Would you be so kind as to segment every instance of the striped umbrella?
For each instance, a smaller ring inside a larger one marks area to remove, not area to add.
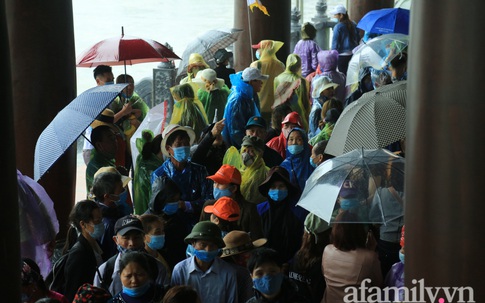
[[[112,85],[97,86],[84,92],[73,100],[57,114],[47,127],[43,131],[36,142],[34,157],[34,180],[38,181],[50,168],[91,124],[96,118],[118,95],[128,84],[116,84]]]
[[[407,81],[399,81],[399,82],[383,86],[373,91],[366,93],[360,98],[346,107],[335,124],[333,131],[326,148],[325,153],[336,156],[349,152],[355,149],[373,149],[382,148],[401,139],[404,139],[406,134],[406,117]]]

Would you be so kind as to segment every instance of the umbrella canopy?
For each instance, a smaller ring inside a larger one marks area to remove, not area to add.
[[[410,10],[402,8],[386,8],[384,9],[374,10],[369,12],[361,19],[357,25],[357,27],[367,32],[372,33],[380,34],[399,33],[407,35],[409,34],[409,30]]]
[[[358,46],[353,55],[349,63],[346,82],[346,86],[350,86],[358,82],[358,77],[360,69],[369,66],[375,69],[380,70],[387,68],[388,63],[400,53],[406,50],[409,43],[409,36],[402,34],[386,34],[374,38],[370,40],[365,44]]]
[[[95,44],[79,55],[76,61],[76,66],[81,67],[92,67],[100,65],[131,65],[140,63],[157,62],[166,62],[170,60],[180,59],[174,52],[167,47],[154,40],[123,35],[105,39]]]
[[[406,119],[407,81],[400,81],[395,83],[382,86],[370,92],[366,93],[360,98],[346,107],[335,124],[333,131],[326,148],[325,153],[336,156],[346,153],[358,148],[362,148],[375,149],[384,147],[401,139],[404,139],[406,134]]]
[[[71,145],[97,117],[118,95],[128,84],[114,84],[94,87],[84,92],[73,100],[57,114],[51,122],[43,131],[39,137],[36,144],[34,158],[34,180],[38,181],[63,154]]]
[[[370,150],[358,149],[340,156],[330,159],[318,166],[308,179],[301,197],[297,204],[331,224],[339,213],[343,211],[350,211],[357,215],[358,221],[353,223],[384,224],[403,216],[402,193],[404,186],[404,158],[400,157],[385,149],[374,149]],[[396,194],[400,198],[393,199],[383,198],[385,193]]]
[[[182,55],[182,60],[178,68],[177,78],[186,74],[190,55],[193,53],[197,53],[201,55],[206,63],[212,68],[216,67],[214,56],[216,51],[219,49],[224,49],[237,41],[239,35],[242,30],[238,29],[232,29],[224,30],[209,30],[196,37],[187,46]]]

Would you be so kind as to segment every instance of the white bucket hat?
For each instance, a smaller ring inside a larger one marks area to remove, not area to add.
[[[211,91],[219,89],[221,89],[225,83],[223,79],[217,78],[217,76],[216,72],[212,69],[205,69],[203,70],[198,72],[196,76],[192,81],[193,82],[198,84],[199,88],[204,89],[207,91]]]
[[[321,92],[331,87],[336,88],[340,85],[337,84],[332,82],[330,78],[326,76],[322,76],[318,78],[311,84],[313,85],[312,98],[316,99],[320,97]]]
[[[166,144],[167,140],[175,131],[180,130],[184,131],[188,134],[189,138],[189,142],[190,146],[192,146],[195,140],[195,133],[192,128],[185,126],[181,126],[177,124],[171,124],[166,127],[162,133],[161,151],[166,157],[170,156],[166,148]]]

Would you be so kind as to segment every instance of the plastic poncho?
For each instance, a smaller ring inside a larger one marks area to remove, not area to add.
[[[310,24],[307,23],[302,26],[301,35],[301,40],[299,40],[295,46],[293,53],[299,55],[302,61],[302,76],[305,77],[316,70],[318,63],[317,55],[320,50],[320,48],[317,43],[313,40],[315,36],[316,32],[314,27]]]
[[[263,82],[261,90],[258,95],[261,101],[261,112],[270,115],[272,111],[271,106],[273,105],[274,97],[274,78],[285,71],[285,66],[276,56],[276,52],[283,46],[284,42],[269,40],[264,40],[260,42],[260,52],[261,54],[260,59],[251,63],[249,67],[254,67],[260,69],[262,74],[269,75],[269,78]]]
[[[303,144],[304,150],[298,154],[294,155],[286,147],[286,158],[281,164],[289,173],[291,182],[296,185],[300,188],[300,192],[303,192],[306,181],[313,171],[315,169],[310,165],[309,159],[311,156],[311,151],[305,131],[299,128],[295,128],[290,131],[288,138],[292,133],[296,131],[300,132],[304,142]]]
[[[196,135],[196,139],[197,141],[203,129],[208,125],[207,117],[202,103],[198,100],[194,99],[194,91],[191,85],[187,83],[173,87],[170,89],[175,102],[170,122],[170,124],[177,124],[183,126],[188,126],[192,128]]]
[[[275,90],[280,83],[285,82],[293,82],[300,79],[301,83],[299,87],[294,90],[294,93],[297,97],[297,102],[290,102],[290,106],[292,110],[298,112],[299,116],[300,115],[304,130],[308,132],[308,119],[310,111],[310,102],[309,98],[310,94],[309,88],[309,84],[307,80],[301,76],[301,60],[299,56],[295,54],[290,54],[287,59],[286,66],[286,70],[275,78],[274,82],[274,86]]]
[[[329,140],[333,131],[335,124],[336,123],[326,123],[323,129],[316,135],[312,138],[310,139],[309,143],[312,147],[313,146],[319,142],[325,140]]]
[[[163,160],[159,158],[154,154],[150,155],[149,159],[143,159],[141,152],[137,158],[134,172],[133,185],[134,210],[136,215],[141,215],[148,209],[148,205],[150,201],[151,185],[151,176],[154,170],[155,170],[163,164]]]
[[[335,50],[326,50],[324,51],[320,51],[317,55],[318,60],[321,71],[321,73],[313,78],[312,82],[322,76],[326,76],[330,78],[332,82],[339,85],[335,90],[335,97],[342,102],[344,102],[346,93],[345,89],[346,83],[346,76],[344,73],[337,71],[338,52]]]
[[[203,89],[199,89],[197,93],[198,98],[203,105],[209,122],[215,122],[220,120],[224,114],[224,110],[227,102],[227,99],[231,91],[225,84],[221,89],[217,89],[209,91]],[[216,110],[218,115],[215,117]]]
[[[249,202],[256,204],[266,201],[267,198],[259,193],[259,185],[266,179],[269,168],[265,164],[263,158],[263,152],[257,149],[253,149],[256,155],[254,162],[248,167],[242,164],[240,169],[242,180],[240,188],[242,194],[245,199]],[[247,148],[246,146],[243,146],[240,152],[241,154],[245,152]]]
[[[228,97],[227,103],[225,109],[223,118],[225,118],[225,125],[222,134],[224,140],[228,146],[234,146],[238,149],[241,147],[242,139],[245,135],[245,128],[248,121],[252,116],[260,116],[259,101],[258,96],[254,94],[252,86],[242,80],[242,72],[238,72],[238,73],[230,75],[232,85],[231,92]]]

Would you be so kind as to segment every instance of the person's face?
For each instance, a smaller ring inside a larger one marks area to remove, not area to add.
[[[197,240],[192,244],[195,249],[198,250],[204,250],[208,252],[211,251],[217,250],[218,248],[218,246],[214,243],[210,241],[204,240]]]
[[[287,190],[287,186],[286,185],[283,181],[277,180],[273,182],[270,187],[271,190]]]
[[[282,269],[275,263],[264,263],[254,268],[251,274],[251,278],[253,279],[258,278],[262,278],[263,276],[270,275],[274,275],[278,274],[282,272]]]
[[[300,132],[298,131],[294,131],[289,135],[288,140],[288,145],[303,145],[304,143],[304,141]]]
[[[256,93],[259,93],[261,90],[263,82],[262,80],[253,80],[249,81],[249,84],[253,87],[253,91]]]
[[[105,193],[103,203],[107,205],[108,206],[110,206],[120,201],[120,196],[125,190],[125,188],[123,188],[123,184],[122,181],[119,181],[115,186],[115,187],[112,193],[106,194]]]
[[[189,138],[185,137],[178,136],[170,147],[169,145],[167,150],[172,157],[174,155],[173,148],[183,147],[187,147],[191,145],[190,144]]]
[[[109,131],[104,132],[103,136],[101,141],[97,142],[96,147],[101,153],[113,158],[115,157],[117,151],[118,145],[116,136],[115,132],[111,129],[109,129]]]
[[[252,126],[247,129],[246,130],[246,135],[259,137],[260,139],[264,140],[266,135],[266,131],[264,128],[257,126]]]
[[[250,156],[255,157],[256,157],[256,153],[254,147],[252,146],[244,146],[242,150],[241,154],[245,152],[247,152]]]
[[[292,130],[294,128],[298,126],[299,125],[289,122],[284,124],[283,125],[282,130],[288,131],[288,132]]]
[[[249,252],[244,252],[233,256],[233,259],[236,263],[237,264],[245,268],[247,267],[247,261],[249,260],[251,253]]]
[[[143,248],[144,246],[144,234],[138,231],[134,230],[128,232],[123,235],[118,234],[112,238],[114,239],[116,244],[119,245],[124,248],[129,249],[137,250]]]
[[[145,285],[150,279],[148,272],[141,266],[136,262],[129,262],[123,269],[120,274],[121,281],[124,287],[134,288],[139,287]]]
[[[107,72],[97,76],[96,81],[97,85],[100,86],[106,85],[106,83],[112,82],[114,81],[114,77],[112,72]]]
[[[340,21],[341,17],[342,19],[343,14],[335,14],[333,17]]]
[[[320,97],[327,97],[325,98],[330,99],[335,96],[335,91],[334,87],[330,87],[326,89],[321,92]]]
[[[145,236],[145,242],[150,242],[150,236],[154,235],[156,236],[165,234],[164,225],[162,221],[160,220],[161,221],[154,222],[150,225],[152,225],[151,229]]]
[[[100,208],[97,208],[93,210],[91,216],[91,220],[88,222],[81,221],[80,224],[80,225],[84,232],[85,231],[84,235],[95,232],[94,231],[94,226],[97,224],[102,223],[102,213]]]
[[[322,154],[316,155],[314,149],[312,149],[311,156],[311,157],[313,161],[317,166],[323,162],[323,156]]]
[[[218,188],[220,190],[224,190],[231,187],[231,183],[225,184],[218,183],[214,181],[213,187],[216,188]]]
[[[125,89],[123,89],[123,92],[126,96],[131,97],[133,95],[134,91],[134,83],[132,82],[131,81]]]

